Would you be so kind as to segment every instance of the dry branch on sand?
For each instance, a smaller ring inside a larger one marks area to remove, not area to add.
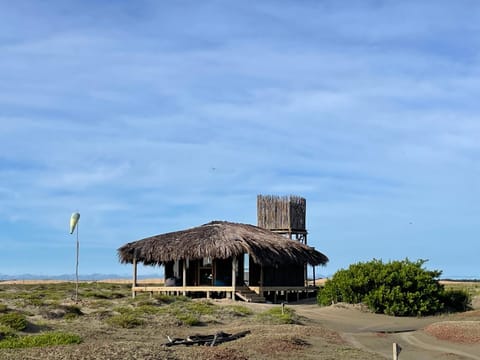
[[[163,345],[168,347],[178,345],[187,345],[185,346],[198,345],[213,346],[217,345],[221,343],[232,341],[244,337],[251,332],[247,330],[233,334],[229,334],[221,331],[216,333],[212,335],[195,335],[189,336],[185,339],[179,338],[173,338],[168,337],[169,342]]]

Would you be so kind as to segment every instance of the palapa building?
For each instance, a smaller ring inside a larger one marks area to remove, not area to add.
[[[280,295],[288,299],[288,294],[295,294],[297,299],[317,289],[307,283],[307,265],[315,266],[327,264],[328,258],[323,254],[307,245],[307,232],[305,228],[306,200],[295,196],[278,197],[258,195],[257,200],[258,226],[221,221],[215,221],[193,228],[154,236],[126,244],[117,250],[121,263],[133,263],[133,276],[132,295],[142,291],[167,293],[204,294],[208,298],[212,296],[227,296],[248,301],[265,301],[266,297],[275,303]],[[164,266],[165,286],[140,286],[137,282],[137,263],[151,265]]]

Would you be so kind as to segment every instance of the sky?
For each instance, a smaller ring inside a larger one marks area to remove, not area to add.
[[[480,212],[480,3],[476,1],[215,1],[50,1],[0,1],[0,274],[72,274],[75,270],[75,235],[69,235],[70,214],[79,211],[80,273],[131,274],[131,266],[119,264],[116,249],[126,243],[158,234],[192,227],[216,220],[256,224],[256,195],[297,195],[307,198],[308,242],[331,260],[316,271],[325,277],[353,263],[372,260],[427,259],[426,268],[443,270],[443,277],[480,278],[479,254]],[[157,273],[159,268],[140,268],[140,272]]]

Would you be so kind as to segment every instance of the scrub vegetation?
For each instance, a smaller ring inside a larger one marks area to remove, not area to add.
[[[322,305],[329,305],[340,302],[355,304],[365,303],[372,312],[398,316],[421,316],[434,314],[445,311],[464,311],[469,309],[471,302],[471,295],[463,289],[447,289],[438,281],[441,271],[435,270],[431,271],[424,268],[425,260],[411,261],[406,259],[401,261],[392,261],[384,264],[381,260],[374,260],[364,263],[360,262],[352,265],[347,269],[343,269],[336,272],[331,279],[326,282],[323,289],[318,293],[318,302]]]

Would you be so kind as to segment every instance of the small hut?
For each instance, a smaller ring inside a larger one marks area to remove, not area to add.
[[[203,225],[185,230],[162,234],[125,244],[117,250],[121,262],[134,264],[132,296],[141,291],[160,292],[177,292],[186,295],[190,293],[206,293],[207,299],[212,293],[229,295],[232,299],[236,297],[248,301],[262,301],[266,296],[273,295],[274,302],[280,294],[296,293],[297,299],[301,294],[313,290],[306,286],[304,268],[307,263],[313,266],[326,264],[328,259],[325,255],[301,242],[289,238],[257,226],[221,221],[214,221]],[[166,286],[138,286],[136,272],[138,262],[147,265],[163,265],[165,269]]]

